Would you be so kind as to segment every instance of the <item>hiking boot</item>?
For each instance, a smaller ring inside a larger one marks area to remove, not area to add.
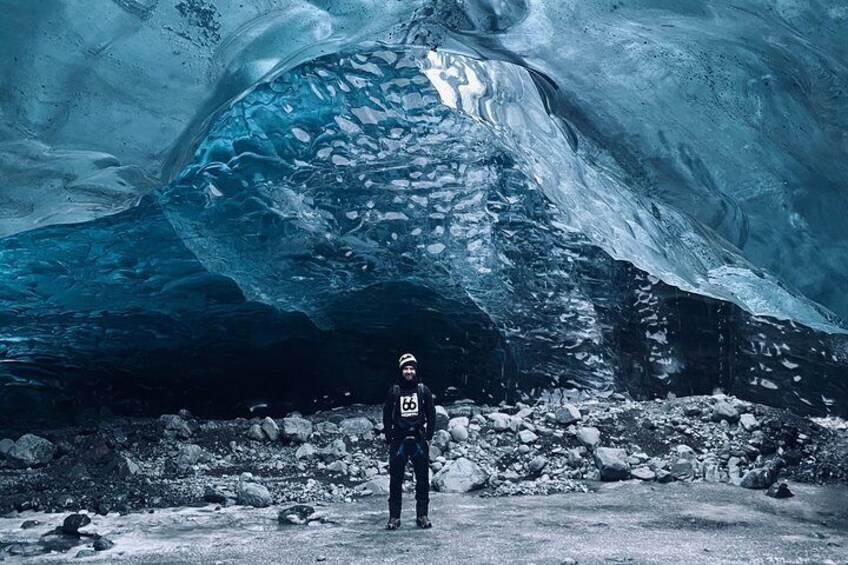
[[[401,523],[400,519],[398,518],[390,518],[386,526],[387,531],[388,530],[394,530],[398,529]]]
[[[432,524],[427,516],[423,515],[416,518],[416,523],[419,528],[426,529],[431,528]]]

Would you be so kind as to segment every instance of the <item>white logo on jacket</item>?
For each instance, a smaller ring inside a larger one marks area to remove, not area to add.
[[[400,407],[400,415],[405,418],[418,416],[419,412],[419,402],[417,393],[413,393],[409,395],[402,395],[399,397]]]

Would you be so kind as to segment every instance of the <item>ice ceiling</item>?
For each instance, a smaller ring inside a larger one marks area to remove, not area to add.
[[[848,9],[838,3],[754,2],[310,2],[113,0],[82,11],[74,2],[3,3],[0,187],[0,381],[7,406],[108,404],[136,412],[183,404],[226,414],[262,395],[291,405],[373,399],[384,386],[397,350],[412,349],[430,359],[430,380],[442,394],[498,400],[515,390],[550,395],[565,386],[605,393],[618,386],[637,394],[709,392],[717,386],[754,399],[819,412],[845,409],[848,350],[843,319],[848,317],[846,207]]]

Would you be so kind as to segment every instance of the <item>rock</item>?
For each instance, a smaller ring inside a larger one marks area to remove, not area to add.
[[[645,466],[640,466],[632,469],[631,474],[634,478],[645,481],[653,480],[656,478],[656,474],[649,468]]]
[[[246,435],[250,439],[256,441],[264,441],[265,437],[262,427],[258,424],[254,423],[249,428]]]
[[[487,417],[491,422],[491,426],[494,431],[499,432],[507,431],[512,428],[512,418],[510,415],[497,412],[494,412],[487,415]]]
[[[475,463],[462,456],[440,470],[433,478],[433,483],[436,489],[441,492],[452,492],[459,493],[468,492],[484,486],[488,479],[487,474]]]
[[[310,443],[303,443],[295,452],[295,457],[298,459],[306,459],[314,457],[318,454],[318,450],[315,446]]]
[[[5,458],[12,447],[16,443],[12,439],[8,438],[0,439],[0,458]]]
[[[531,460],[528,466],[529,470],[534,474],[539,474],[547,465],[548,461],[544,456],[538,455]]]
[[[119,453],[113,453],[110,458],[105,468],[105,475],[114,477],[125,478],[136,475],[140,472],[140,467],[135,461]]]
[[[226,503],[228,498],[225,492],[219,489],[212,485],[206,485],[204,488],[204,500],[208,502],[218,504],[222,504]]]
[[[529,443],[535,442],[538,438],[536,434],[529,430],[521,430],[518,434],[519,441],[524,444]]]
[[[271,505],[272,501],[271,495],[266,487],[253,481],[253,477],[248,473],[243,473],[239,481],[237,496],[237,504],[242,505],[263,508]]]
[[[20,525],[21,529],[29,529],[41,525],[40,521],[36,520],[26,520]]]
[[[739,424],[747,431],[750,432],[759,428],[759,423],[754,415],[750,413],[745,413],[740,416]]]
[[[451,440],[451,435],[447,430],[443,430],[436,431],[430,445],[438,447],[440,450],[444,451],[448,444]]]
[[[590,449],[594,449],[600,442],[600,431],[594,427],[582,427],[577,430],[576,435],[579,442]]]
[[[177,457],[176,463],[179,469],[185,470],[196,464],[205,456],[205,452],[199,445],[193,444],[189,444],[180,447]]]
[[[312,506],[302,504],[298,504],[282,510],[278,513],[278,523],[285,525],[304,525],[308,523],[311,517],[316,513]]]
[[[324,434],[331,434],[338,433],[339,429],[338,425],[332,422],[326,421],[317,423],[314,427],[315,431]]]
[[[721,477],[719,467],[716,463],[710,462],[704,465],[702,473],[704,481],[708,483],[717,483],[721,481]]]
[[[188,425],[180,416],[171,414],[167,414],[160,416],[159,421],[163,424],[166,434],[166,435],[179,437],[185,439],[191,437],[192,431]]]
[[[90,478],[90,475],[86,466],[82,463],[77,463],[69,470],[67,476],[68,480],[72,482],[85,480]]]
[[[630,465],[627,461],[627,455],[625,450],[619,448],[599,447],[595,450],[594,457],[596,466],[600,474],[601,481],[612,481],[625,480],[629,478],[631,473]]]
[[[25,434],[18,439],[9,449],[6,456],[9,461],[15,466],[20,467],[33,467],[42,466],[48,463],[53,459],[56,449],[53,443],[46,439],[32,434]]]
[[[339,438],[335,440],[330,444],[318,452],[319,457],[324,461],[333,461],[344,457],[347,453],[345,441]]]
[[[75,513],[70,515],[65,518],[61,527],[62,534],[73,535],[79,535],[79,528],[83,527],[91,523],[91,519],[88,515]]]
[[[271,441],[278,441],[280,434],[280,429],[276,421],[269,417],[265,417],[262,421],[260,425],[261,429],[265,434]]]
[[[372,431],[374,427],[373,423],[367,417],[355,417],[353,418],[349,418],[342,420],[339,426],[342,433],[343,433],[349,436],[354,436],[358,437],[363,435],[367,432]]]
[[[95,551],[104,551],[110,549],[116,544],[108,538],[104,537],[98,537],[94,542],[93,546]]]
[[[727,401],[720,400],[712,407],[712,415],[711,417],[714,422],[719,422],[722,420],[726,420],[729,422],[736,422],[739,418],[739,413],[735,407]]]
[[[673,475],[669,472],[663,469],[656,469],[655,471],[657,483],[658,482],[663,484],[672,482],[674,479]]]
[[[361,484],[359,487],[360,490],[367,492],[373,495],[387,495],[389,492],[390,477],[386,475],[382,475],[374,478]]]
[[[312,424],[309,420],[299,417],[288,417],[283,419],[282,435],[286,440],[302,443],[307,441],[312,432]]]
[[[578,408],[570,404],[562,407],[555,412],[555,418],[558,423],[564,426],[567,426],[573,424],[582,419],[582,414]]]
[[[451,438],[458,443],[466,441],[468,439],[469,435],[468,429],[466,427],[459,425],[449,426],[449,430],[451,435]]]
[[[794,496],[794,493],[792,493],[788,486],[786,482],[782,482],[778,484],[776,483],[771,485],[766,492],[767,496],[774,498],[779,499],[789,498]]]
[[[691,460],[681,457],[674,462],[669,470],[675,479],[683,481],[684,480],[691,479],[694,475],[694,468]]]
[[[447,411],[444,406],[436,405],[435,408],[436,420],[436,424],[435,428],[438,432],[438,430],[447,430],[450,417]]]
[[[765,466],[749,470],[743,476],[739,486],[750,489],[765,489],[771,486],[776,481],[778,470],[776,465],[767,465]]]
[[[340,460],[337,460],[327,465],[326,469],[327,471],[342,474],[347,474],[348,468],[344,462]]]
[[[96,551],[91,549],[81,549],[76,553],[75,558],[82,558],[91,557],[96,555]]]

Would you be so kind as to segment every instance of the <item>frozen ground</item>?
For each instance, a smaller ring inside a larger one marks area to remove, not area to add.
[[[213,505],[125,515],[93,516],[93,523],[82,530],[106,535],[116,543],[114,549],[76,560],[77,548],[62,554],[10,558],[25,563],[50,563],[77,562],[150,564],[315,563],[489,563],[585,564],[608,563],[739,563],[848,564],[848,488],[841,486],[814,486],[791,483],[795,498],[776,501],[763,493],[724,485],[675,483],[664,485],[628,482],[600,485],[596,493],[495,498],[433,493],[431,515],[435,525],[432,530],[417,530],[413,525],[412,507],[406,506],[401,530],[389,533],[382,529],[387,514],[384,496],[316,508],[332,523],[310,526],[279,526],[275,517],[279,508],[253,509],[230,507],[216,510]],[[27,513],[0,519],[0,541],[32,540],[61,524],[64,514]],[[38,519],[43,525],[26,531],[19,526],[26,519]]]

